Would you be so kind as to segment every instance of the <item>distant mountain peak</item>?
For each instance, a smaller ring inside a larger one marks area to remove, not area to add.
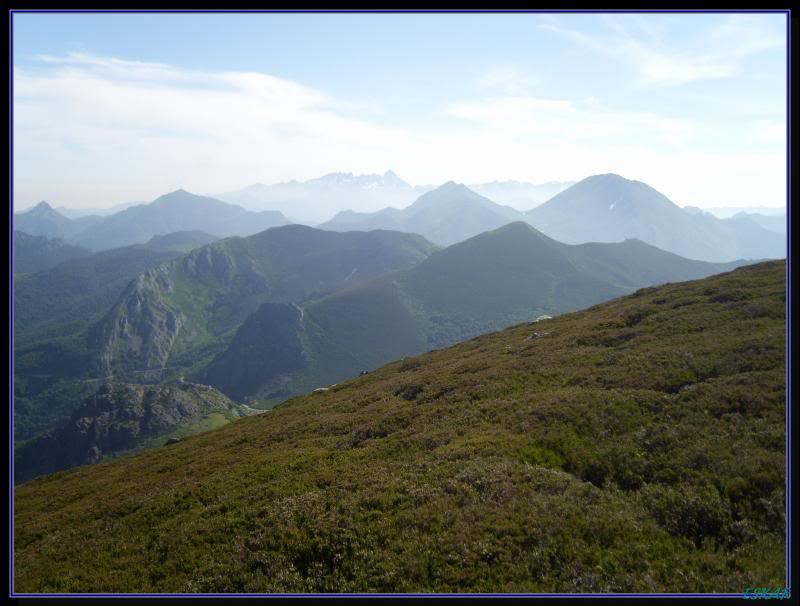
[[[39,203],[32,207],[17,214],[28,214],[32,216],[41,215],[57,215],[61,216],[48,202],[44,201],[40,201]]]
[[[526,214],[527,220],[550,237],[562,242],[573,244],[592,242],[619,242],[627,238],[635,237],[648,244],[688,258],[717,262],[745,258],[766,258],[779,257],[785,250],[779,234],[771,235],[769,229],[745,220],[727,224],[699,210],[681,208],[663,194],[644,182],[628,179],[612,173],[587,177]]]
[[[598,182],[621,183],[628,183],[633,181],[614,173],[605,173],[590,176],[582,180],[584,182]]]
[[[618,174],[614,173],[604,173],[594,176],[600,178],[611,180],[630,181],[630,180]]]
[[[152,204],[161,204],[179,201],[183,201],[187,199],[200,198],[202,197],[181,188],[158,197]]]
[[[465,185],[451,180],[443,184],[434,190],[432,192],[442,192],[446,191],[451,192],[457,192],[462,191],[473,192]]]
[[[330,173],[309,181],[303,182],[307,184],[315,182],[322,183],[329,185],[354,185],[358,187],[369,189],[381,186],[398,186],[409,187],[409,185],[391,170],[387,170],[383,175],[379,174],[355,174],[351,172],[338,172]]]
[[[541,233],[541,232],[529,224],[523,221],[513,221],[492,231],[499,233],[502,232],[528,232]]]
[[[500,235],[507,236],[537,237],[544,240],[551,241],[553,240],[525,221],[514,221],[486,233]]]
[[[55,210],[47,201],[41,201],[33,207],[19,214],[34,218],[35,217],[54,217],[62,218],[68,221],[68,219]]]
[[[436,188],[427,192],[418,198],[409,208],[419,208],[428,206],[432,204],[442,204],[457,200],[469,198],[470,199],[483,198],[481,196],[470,189],[465,185],[453,181],[449,181]]]

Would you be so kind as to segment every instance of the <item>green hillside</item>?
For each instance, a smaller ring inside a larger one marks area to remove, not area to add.
[[[137,274],[177,257],[180,253],[155,251],[142,246],[131,246],[101,252],[63,262],[54,267],[35,273],[13,277],[14,376],[15,440],[26,439],[67,419],[71,413],[98,386],[77,384],[74,380],[85,378],[89,367],[88,333],[91,326],[102,318]]]
[[[248,238],[228,238],[197,249],[168,264],[162,265],[140,275],[130,285],[105,317],[94,327],[90,341],[93,352],[93,372],[98,376],[162,367],[192,377],[227,346],[242,323],[264,303],[299,303],[322,297],[338,289],[394,271],[412,267],[437,248],[420,236],[387,231],[334,233],[297,225],[268,229]]]
[[[145,245],[136,245],[95,253],[37,273],[14,278],[14,441],[17,448],[46,431],[63,431],[72,414],[97,390],[100,380],[114,375],[114,380],[131,383],[149,383],[194,376],[192,369],[223,349],[241,323],[265,301],[304,301],[350,284],[356,284],[386,272],[412,266],[436,248],[420,236],[390,232],[363,234],[337,234],[299,226],[287,226],[245,238],[230,238],[180,255],[181,247],[193,247],[211,236],[196,232],[179,232],[156,238]],[[38,449],[34,463],[25,463],[25,469],[47,470],[76,459],[59,455],[56,448]]]
[[[194,249],[211,243],[219,239],[219,238],[203,231],[191,230],[186,231],[179,231],[162,235],[154,235],[144,246],[152,250],[180,252],[184,253]]]
[[[87,249],[69,244],[58,238],[51,238],[30,235],[24,232],[14,230],[13,235],[13,273],[15,277],[22,274],[28,274],[47,269],[66,261],[87,256],[92,253]]]
[[[523,222],[515,222],[438,251],[410,269],[393,273],[362,285],[340,291],[304,306],[301,313],[271,307],[258,311],[258,321],[246,321],[224,351],[211,361],[202,379],[234,398],[254,397],[260,406],[269,406],[294,395],[357,375],[360,371],[373,369],[394,359],[453,344],[461,340],[544,315],[555,315],[587,307],[645,286],[706,276],[732,269],[737,264],[713,264],[686,259],[634,240],[611,244],[566,245],[550,239]]]
[[[786,262],[767,262],[702,280],[643,289],[619,299],[532,325],[523,324],[386,366],[323,392],[292,399],[273,410],[167,446],[115,461],[53,474],[16,487],[14,498],[14,590],[20,592],[739,592],[748,587],[785,586]]]

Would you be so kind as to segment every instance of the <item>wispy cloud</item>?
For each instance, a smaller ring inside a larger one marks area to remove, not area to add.
[[[81,54],[41,57],[36,67],[14,70],[15,191],[18,205],[24,206],[44,198],[56,203],[77,206],[105,206],[125,200],[146,200],[181,187],[204,194],[237,189],[254,182],[309,178],[337,170],[382,172],[390,168],[414,183],[475,182],[510,178],[535,181],[572,180],[603,172],[615,172],[650,183],[678,201],[728,203],[781,200],[785,171],[780,142],[740,154],[735,148],[719,154],[703,148],[703,141],[715,139],[712,126],[647,111],[621,111],[595,99],[545,98],[503,91],[431,107],[425,121],[438,127],[388,127],[379,114],[358,112],[350,101],[295,81],[256,72],[191,70],[168,65]],[[778,128],[770,121],[743,130],[742,136],[773,142]]]
[[[762,52],[784,46],[785,40],[783,36],[768,28],[757,15],[731,15],[727,20],[710,28],[696,39],[681,45],[665,42],[668,38],[651,21],[635,16],[630,17],[606,16],[604,21],[610,33],[605,34],[587,33],[551,23],[540,24],[541,29],[557,33],[570,39],[587,48],[614,58],[632,67],[640,84],[653,87],[681,85],[703,80],[731,77],[738,72],[744,59]]]
[[[538,80],[522,69],[516,66],[496,66],[482,73],[477,82],[479,88],[491,90],[496,93],[507,94],[518,94],[529,91],[538,81]]]
[[[494,133],[503,133],[513,138],[536,136],[557,141],[565,139],[586,142],[603,138],[617,142],[647,140],[672,145],[685,144],[702,129],[702,125],[686,120],[666,117],[648,112],[623,112],[606,109],[597,99],[591,98],[579,103],[564,100],[517,96],[502,96],[458,104],[447,108],[448,113],[473,122]]]

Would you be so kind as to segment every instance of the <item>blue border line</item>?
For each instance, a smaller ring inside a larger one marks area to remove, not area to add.
[[[144,9],[138,10],[122,9],[11,9],[11,13],[47,14],[68,13],[108,13],[127,14],[170,13],[174,14],[191,13],[229,14],[246,13],[284,13],[307,14],[483,14],[640,14],[771,14],[791,13],[790,9],[628,9],[184,9]]]
[[[9,504],[10,508],[9,523],[9,586],[10,596],[14,595],[13,585],[14,579],[14,545],[13,541],[14,521],[14,467],[13,463],[14,435],[14,354],[13,297],[13,203],[14,199],[13,180],[13,70],[13,11],[10,11],[8,39],[9,49],[9,188],[9,306],[10,313],[9,322],[9,360],[10,364],[9,377],[9,478],[10,482],[9,491]]]
[[[339,14],[385,14],[389,15],[412,14],[582,14],[667,14],[672,13],[695,14],[771,14],[792,13],[789,9],[646,9],[495,9],[382,9],[375,8],[365,9],[356,8],[338,9],[231,9],[225,8],[213,9],[160,9],[156,8],[146,9],[10,9],[9,13],[47,14],[62,13],[116,13],[120,14],[157,13],[215,13],[219,14],[254,13]]]
[[[299,598],[303,597],[354,598],[390,597],[394,598],[415,597],[443,598],[458,597],[469,597],[528,598],[532,597],[553,598],[636,598],[650,597],[677,598],[693,597],[702,598],[741,598],[743,593],[123,593],[17,593],[14,597],[38,598],[57,597],[91,598],[124,597],[149,597],[172,598],[187,597],[206,598],[223,597],[240,598],[274,596],[274,597]]]
[[[786,139],[787,151],[787,258],[786,272],[787,278],[787,288],[786,311],[787,324],[786,333],[787,337],[786,396],[786,433],[787,437],[786,458],[786,515],[787,551],[786,555],[787,587],[791,588],[791,471],[791,329],[791,272],[790,268],[791,248],[791,208],[792,204],[791,159],[791,53],[792,46],[791,31],[791,12],[787,16],[787,135]]]
[[[746,9],[736,10],[714,9],[691,10],[647,9],[578,9],[574,10],[526,9],[428,9],[339,9],[335,10],[315,9],[203,9],[199,10],[157,9],[132,10],[128,9],[10,9],[9,14],[9,271],[10,342],[9,347],[10,374],[9,413],[9,465],[10,479],[9,502],[10,506],[9,527],[10,546],[9,585],[9,597],[86,598],[120,597],[125,598],[148,597],[172,598],[187,597],[207,598],[216,597],[335,597],[483,597],[626,598],[655,597],[670,598],[743,597],[742,593],[632,593],[628,594],[554,593],[525,594],[521,593],[373,593],[297,593],[275,594],[219,593],[200,594],[130,593],[125,594],[105,593],[48,594],[44,593],[15,593],[13,589],[14,574],[13,525],[14,516],[13,493],[14,486],[13,449],[14,332],[13,327],[13,77],[13,14],[62,14],[85,13],[126,14],[173,14],[196,13],[227,14],[253,13],[294,14],[576,14],[785,14],[787,33],[787,187],[786,197],[787,246],[786,265],[787,287],[786,312],[787,321],[786,406],[787,447],[786,452],[786,543],[787,587],[791,587],[791,314],[791,166],[791,9]]]

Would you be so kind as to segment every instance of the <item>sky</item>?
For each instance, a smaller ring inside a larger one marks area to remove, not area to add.
[[[786,14],[616,13],[437,14],[115,13],[39,13],[12,15],[14,207],[21,210],[45,199],[55,207],[102,208],[129,201],[147,201],[180,188],[204,195],[236,190],[251,184],[310,179],[331,172],[382,173],[390,169],[412,184],[473,183],[511,179],[536,183],[579,180],[590,175],[609,172],[648,183],[682,206],[784,206],[786,202],[786,87]]]

